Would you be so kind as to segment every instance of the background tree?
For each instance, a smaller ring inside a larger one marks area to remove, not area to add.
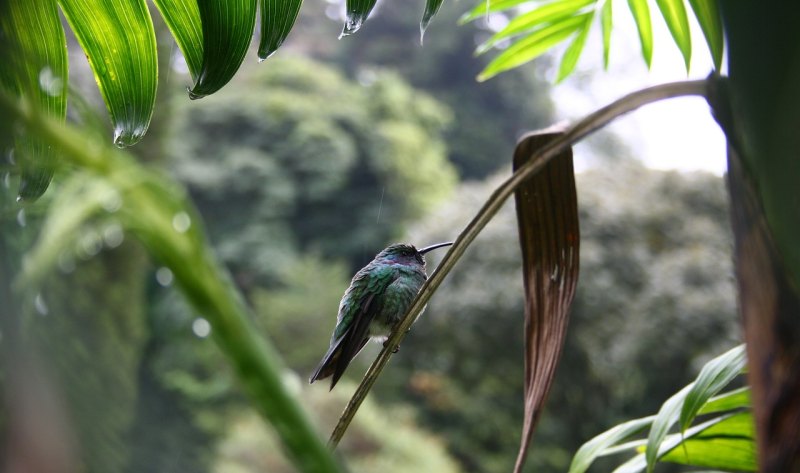
[[[295,58],[275,58],[274,66],[246,69],[239,91],[199,102],[177,101],[173,134],[182,137],[169,143],[176,176],[186,183],[210,225],[211,238],[218,242],[222,257],[231,266],[239,284],[246,288],[249,278],[270,282],[270,272],[278,272],[300,252],[315,252],[335,258],[344,258],[355,268],[373,257],[373,249],[400,235],[405,225],[448,196],[456,181],[455,170],[447,160],[443,132],[451,119],[451,111],[390,73],[377,73],[366,87],[355,84],[324,64]],[[261,242],[270,241],[267,253]],[[231,206],[243,211],[230,213]]]

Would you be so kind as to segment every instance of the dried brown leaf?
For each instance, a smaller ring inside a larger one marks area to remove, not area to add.
[[[521,443],[514,471],[521,471],[534,430],[551,385],[562,349],[567,327],[569,310],[574,296],[579,270],[579,230],[576,191],[571,148],[567,148],[555,157],[537,174],[516,190],[515,195],[520,241],[522,251],[525,294],[525,414]],[[524,137],[517,145],[514,156],[515,170],[531,159],[536,152],[561,136],[562,132],[537,132]]]

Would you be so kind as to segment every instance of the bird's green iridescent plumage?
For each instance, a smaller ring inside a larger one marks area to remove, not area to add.
[[[424,265],[421,270],[407,268],[401,265],[390,265],[378,263],[369,265],[357,273],[341,302],[337,324],[332,339],[334,340],[342,336],[360,314],[362,301],[369,296],[375,297],[372,303],[380,306],[380,310],[376,310],[375,318],[372,324],[390,325],[389,329],[403,314],[425,280]],[[380,334],[371,332],[371,336],[382,335],[388,336],[388,333]]]
[[[393,328],[405,313],[426,279],[425,264],[423,254],[427,249],[419,251],[412,245],[396,244],[388,247],[382,251],[367,265],[354,276],[340,303],[336,326],[333,333],[328,351],[310,378],[310,382],[332,376],[331,390],[341,376],[349,363],[370,339],[384,341],[390,334]]]

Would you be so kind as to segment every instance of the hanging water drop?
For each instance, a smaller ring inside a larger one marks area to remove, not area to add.
[[[4,173],[2,181],[3,181],[3,185],[5,189],[9,189],[10,187],[10,173]]]
[[[15,151],[14,148],[10,148],[7,153],[6,158],[8,163],[12,166],[16,165],[15,155]]]
[[[119,246],[124,240],[124,235],[122,227],[119,223],[114,222],[110,224],[103,229],[103,240],[108,248],[114,248]]]
[[[21,209],[17,212],[16,219],[17,222],[20,227],[25,227],[26,225],[26,217],[25,210]],[[19,202],[20,198],[18,195],[17,199]]]
[[[358,31],[361,27],[363,23],[363,18],[361,15],[348,12],[348,15],[344,24],[343,29],[338,38],[340,39],[346,36],[352,35]]]
[[[102,241],[100,235],[94,230],[89,230],[82,235],[79,241],[78,253],[81,258],[88,259],[98,254],[102,248]]]
[[[173,273],[169,268],[165,267],[161,267],[157,269],[155,277],[157,281],[161,286],[166,287],[172,284],[173,278]]]
[[[120,148],[124,148],[134,143],[135,141],[131,136],[131,134],[123,128],[118,126],[114,131],[113,142],[116,147]]]
[[[200,338],[206,338],[210,334],[211,330],[210,323],[206,319],[202,318],[196,318],[192,324],[192,330],[195,335]]]
[[[190,228],[191,224],[191,219],[187,213],[182,211],[175,214],[172,220],[172,225],[175,230],[179,233],[184,233]]]
[[[134,123],[120,121],[116,123],[113,136],[113,143],[119,148],[123,148],[131,146],[139,142],[146,132],[147,130],[147,125],[137,125]]]
[[[35,309],[39,314],[43,316],[48,314],[49,310],[41,293],[38,293],[34,299],[34,305]]]

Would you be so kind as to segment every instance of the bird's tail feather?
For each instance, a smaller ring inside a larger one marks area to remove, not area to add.
[[[342,338],[341,338],[333,342],[319,364],[309,378],[309,383],[313,384],[314,381],[323,379],[331,376],[334,372],[342,350],[340,349]]]
[[[361,341],[359,346],[348,359],[341,358],[344,350],[343,342],[344,336],[332,344],[309,379],[309,383],[332,376],[330,390],[332,390],[337,383],[352,360],[365,346],[369,339],[365,338]]]

